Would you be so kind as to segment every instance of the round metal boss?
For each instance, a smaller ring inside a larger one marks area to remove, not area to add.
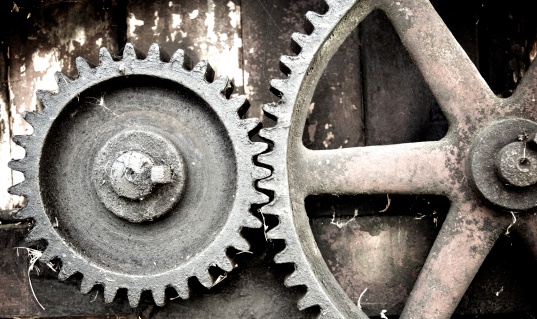
[[[522,211],[530,209],[537,206],[537,186],[533,182],[535,173],[528,170],[537,164],[533,150],[528,150],[530,142],[520,141],[519,138],[537,130],[537,123],[524,119],[507,119],[495,123],[484,129],[477,137],[470,151],[469,167],[474,184],[481,194],[490,202],[507,210]],[[524,147],[526,147],[526,152],[524,155]]]
[[[135,223],[151,221],[167,213],[181,199],[186,181],[186,175],[184,162],[176,147],[170,141],[155,133],[147,131],[129,130],[118,134],[108,140],[98,153],[95,159],[93,167],[93,184],[99,198],[106,208],[119,217]]]

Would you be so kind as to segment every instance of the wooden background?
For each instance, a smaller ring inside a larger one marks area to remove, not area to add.
[[[82,316],[220,318],[299,318],[311,316],[315,311],[297,312],[295,303],[302,290],[283,288],[282,278],[291,269],[271,264],[271,257],[280,247],[278,243],[264,243],[262,235],[252,230],[246,234],[254,243],[256,257],[244,256],[239,261],[241,268],[214,289],[207,291],[193,284],[193,299],[186,301],[175,300],[162,309],[145,302],[137,309],[130,309],[122,296],[113,304],[105,305],[98,289],[85,296],[77,292],[77,277],[61,283],[54,279],[54,274],[40,267],[45,273],[32,275],[33,288],[47,310],[39,309],[29,289],[27,256],[13,247],[24,246],[23,237],[30,225],[12,219],[13,209],[23,205],[23,199],[7,194],[7,187],[24,179],[22,175],[7,168],[7,161],[24,156],[24,150],[10,142],[12,135],[31,134],[32,128],[20,117],[23,111],[37,111],[35,89],[57,90],[53,72],[58,71],[76,77],[75,58],[80,55],[97,65],[99,47],[106,47],[119,57],[126,42],[132,42],[140,51],[146,51],[152,43],[158,43],[170,54],[181,47],[196,61],[207,58],[218,74],[232,76],[239,94],[246,94],[251,104],[247,117],[260,117],[268,127],[273,122],[262,114],[261,105],[276,99],[269,91],[269,79],[282,77],[278,64],[279,55],[290,54],[290,36],[293,31],[303,31],[304,15],[308,10],[322,10],[321,0],[206,0],[200,1],[90,0],[14,0],[0,3],[0,16],[4,25],[0,35],[0,317],[41,316],[47,317]],[[304,132],[304,144],[313,150],[432,140],[440,139],[447,130],[447,124],[434,99],[388,21],[381,12],[375,12],[349,37],[329,65],[317,88]],[[390,218],[366,217],[342,230],[329,223],[332,217],[344,218],[358,207],[364,215],[383,209],[387,198],[383,197],[317,197],[308,199],[307,204],[319,246],[337,278],[350,296],[356,300],[366,286],[370,290],[361,302],[367,313],[377,317],[382,309],[389,309],[388,314],[398,314],[415,277],[410,268],[397,266],[397,253],[414,257],[411,267],[421,266],[449,204],[445,199],[391,196]],[[497,95],[510,96],[537,53],[537,3],[532,0],[437,0],[432,3]],[[529,293],[536,278],[531,271],[518,268],[520,264],[535,266],[514,238],[500,241],[458,310],[459,314],[511,313],[516,319],[534,313],[535,292]],[[406,231],[408,239],[403,247],[393,247],[392,232]],[[364,224],[379,228],[383,236],[375,236]],[[428,212],[426,218],[416,220],[414,214]]]

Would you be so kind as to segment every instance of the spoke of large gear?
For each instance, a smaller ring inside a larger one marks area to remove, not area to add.
[[[331,274],[314,240],[304,206],[305,196],[319,194],[431,194],[447,196],[451,201],[450,211],[408,300],[401,318],[449,318],[452,314],[497,238],[510,226],[512,215],[506,211],[522,212],[536,207],[537,150],[533,142],[522,133],[537,132],[537,66],[534,61],[512,98],[502,99],[495,96],[470,60],[439,17],[428,0],[327,0],[328,10],[323,14],[308,12],[306,17],[312,27],[311,34],[293,34],[292,38],[298,49],[295,56],[281,57],[282,70],[288,78],[271,81],[272,91],[282,98],[278,103],[268,104],[263,109],[277,118],[277,125],[261,130],[260,135],[274,142],[273,151],[259,156],[259,161],[273,167],[273,174],[258,185],[274,193],[274,200],[262,208],[262,213],[276,215],[280,223],[266,234],[269,239],[285,240],[285,248],[275,258],[276,263],[293,263],[296,270],[284,281],[287,286],[307,286],[307,292],[297,305],[302,309],[318,305],[322,318],[368,318],[354,302],[349,299]],[[331,57],[351,31],[372,11],[378,9],[383,10],[390,19],[448,119],[451,129],[441,141],[320,151],[308,150],[302,145],[302,134],[308,108],[317,83]],[[533,214],[521,213],[520,217],[528,220],[527,225],[532,225]],[[536,232],[528,231],[527,237]]]
[[[164,305],[165,289],[172,286],[181,298],[189,298],[189,278],[195,278],[208,289],[216,283],[208,269],[214,266],[228,273],[236,266],[226,251],[231,247],[243,252],[249,249],[249,243],[239,234],[243,227],[258,228],[262,223],[250,213],[251,205],[267,202],[268,198],[254,189],[255,180],[269,176],[270,170],[253,165],[253,157],[266,149],[266,143],[253,143],[248,134],[258,126],[258,119],[241,119],[240,114],[248,104],[243,96],[229,98],[234,88],[227,78],[213,79],[213,71],[205,61],[190,69],[188,59],[181,49],[170,58],[156,45],[152,45],[146,58],[127,43],[121,60],[115,61],[106,49],[101,49],[98,66],[92,67],[82,58],[76,59],[79,76],[73,80],[60,73],[56,75],[59,93],[37,92],[44,109],[39,113],[27,113],[24,118],[35,128],[31,136],[15,136],[14,141],[26,149],[26,158],[10,162],[10,167],[24,173],[25,181],[11,188],[10,193],[25,196],[28,203],[16,216],[35,220],[35,225],[26,238],[30,241],[46,240],[47,246],[40,259],[45,262],[61,259],[60,280],[78,273],[82,274],[81,292],[87,293],[96,285],[103,285],[105,302],[112,302],[118,289],[126,288],[130,305],[137,307],[142,291],[151,291],[156,305]]]

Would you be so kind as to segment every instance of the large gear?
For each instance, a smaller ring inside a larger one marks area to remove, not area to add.
[[[251,205],[267,202],[268,198],[254,189],[255,180],[269,176],[270,171],[254,164],[253,157],[266,149],[266,143],[251,142],[249,135],[259,124],[258,119],[241,119],[240,114],[248,105],[244,96],[230,98],[234,85],[226,78],[213,79],[213,71],[204,60],[192,68],[183,51],[179,50],[170,58],[156,45],[152,45],[146,57],[127,44],[120,60],[114,60],[108,50],[101,48],[98,66],[94,67],[82,58],[77,58],[78,78],[71,79],[60,73],[55,74],[59,89],[57,93],[37,92],[43,107],[42,113],[25,113],[25,119],[35,128],[32,136],[14,136],[14,141],[27,150],[24,159],[11,161],[10,167],[24,173],[25,181],[11,188],[10,193],[27,197],[27,205],[17,213],[18,218],[34,219],[35,225],[27,237],[28,242],[47,241],[41,261],[62,260],[58,278],[63,280],[77,273],[83,274],[80,290],[86,294],[96,285],[103,285],[105,302],[113,302],[118,289],[126,288],[130,306],[137,307],[142,291],[150,291],[157,306],[165,303],[165,289],[172,286],[181,298],[189,298],[189,279],[194,277],[208,289],[216,283],[208,269],[214,267],[228,273],[236,266],[227,251],[231,247],[240,251],[249,250],[249,243],[239,234],[243,227],[258,228],[262,223],[250,213]]]
[[[526,210],[535,208],[535,187],[533,175],[527,173],[535,155],[526,155],[526,145],[531,145],[524,133],[536,131],[537,66],[535,60],[511,99],[503,99],[494,95],[474,65],[449,31],[428,0],[326,0],[329,9],[323,14],[308,12],[307,17],[310,34],[293,34],[295,56],[282,56],[280,63],[287,78],[271,81],[272,91],[280,98],[279,102],[265,105],[264,110],[278,119],[275,127],[262,129],[259,135],[275,143],[272,150],[259,156],[259,161],[273,168],[272,176],[259,182],[259,187],[273,192],[275,198],[261,209],[261,213],[278,216],[279,224],[265,233],[268,240],[284,240],[285,248],[275,256],[275,263],[292,263],[296,269],[285,280],[286,286],[305,286],[307,290],[298,303],[299,309],[318,306],[322,318],[368,318],[360,307],[346,295],[328,268],[314,239],[304,205],[305,196],[323,194],[428,194],[446,196],[451,200],[450,210],[400,318],[450,318],[497,238],[508,229],[515,211],[520,211],[519,218],[535,226],[533,214],[523,214]],[[345,39],[369,13],[378,8],[387,14],[448,119],[451,128],[441,141],[317,151],[306,149],[302,143],[302,136],[310,102],[317,84],[330,59]],[[534,233],[525,238],[534,245]],[[499,151],[502,159],[493,162]]]

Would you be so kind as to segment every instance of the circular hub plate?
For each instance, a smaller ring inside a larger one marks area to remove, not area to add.
[[[508,210],[521,211],[530,209],[537,206],[537,185],[525,187],[517,187],[509,184],[500,178],[497,168],[496,159],[501,150],[509,144],[519,141],[520,137],[531,133],[537,131],[537,123],[529,120],[521,119],[507,119],[495,123],[487,127],[478,135],[470,152],[470,156],[469,167],[474,184],[479,191],[487,200],[496,205]]]

